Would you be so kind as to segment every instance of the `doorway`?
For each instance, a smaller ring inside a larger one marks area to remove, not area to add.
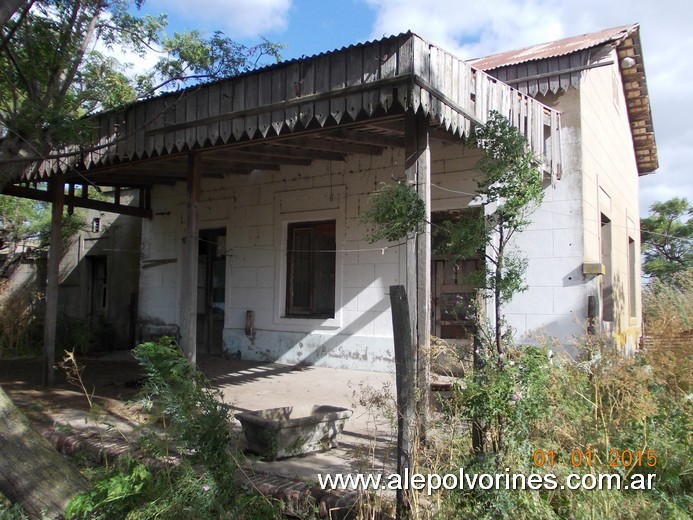
[[[476,324],[480,283],[479,276],[483,276],[484,262],[481,252],[471,257],[451,259],[445,255],[437,253],[446,237],[439,233],[434,232],[432,239],[431,278],[431,335],[440,339],[440,353],[435,356],[434,371],[449,375],[461,375],[460,361],[467,359],[471,355]],[[438,212],[432,215],[433,229],[441,229],[446,222],[459,220],[463,216],[468,216],[473,210]]]
[[[217,355],[221,355],[223,350],[223,336],[225,309],[226,241],[226,228],[201,230],[198,245],[198,251],[197,348],[197,352]]]
[[[96,325],[107,316],[108,302],[108,266],[107,257],[103,255],[91,255],[87,257],[89,274],[89,318],[92,326]]]

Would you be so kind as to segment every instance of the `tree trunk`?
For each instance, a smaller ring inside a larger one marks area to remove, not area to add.
[[[4,391],[0,387],[0,445],[2,449],[0,460],[0,492],[12,502],[21,504],[27,514],[32,518],[41,518],[42,514],[49,518],[60,518],[70,500],[77,494],[86,490],[86,482],[76,468],[53,448],[46,440],[33,430],[25,416],[17,409]]]
[[[0,4],[0,26],[4,27],[7,22],[14,14],[18,10],[29,3],[27,0],[3,0],[2,4]]]

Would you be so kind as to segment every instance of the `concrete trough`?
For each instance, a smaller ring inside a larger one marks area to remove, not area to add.
[[[236,418],[240,421],[249,450],[270,460],[295,456],[320,451],[324,451],[338,446],[337,435],[342,432],[346,421],[353,414],[352,410],[328,405],[303,405],[305,406],[286,407],[260,410],[235,414]]]

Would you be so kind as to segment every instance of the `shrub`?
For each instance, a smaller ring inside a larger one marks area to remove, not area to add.
[[[163,337],[159,341],[140,344],[133,352],[147,375],[142,394],[160,414],[166,431],[161,437],[152,430],[145,436],[141,447],[150,447],[154,456],[160,457],[160,461],[148,468],[139,462],[127,460],[112,469],[94,483],[92,490],[73,499],[67,511],[69,518],[145,519],[150,518],[185,519],[254,519],[275,518],[279,516],[278,503],[262,496],[248,493],[237,483],[235,476],[240,467],[231,450],[230,412],[218,393],[212,389],[204,375],[185,358],[181,350],[171,338]],[[176,450],[180,455],[180,463],[166,465],[164,456]]]

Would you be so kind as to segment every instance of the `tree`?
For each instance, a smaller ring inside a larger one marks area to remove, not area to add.
[[[486,124],[476,128],[473,141],[477,147],[486,152],[476,165],[482,174],[477,183],[478,200],[485,211],[475,214],[465,215],[458,221],[446,222],[438,232],[445,237],[439,252],[453,258],[468,258],[480,251],[484,252],[487,269],[481,285],[492,299],[494,310],[492,341],[495,347],[498,365],[502,367],[504,356],[503,306],[516,294],[525,290],[523,278],[527,260],[511,247],[513,237],[531,223],[529,216],[543,200],[542,174],[534,165],[535,160],[523,135],[497,112],[492,112]]]
[[[0,6],[0,26],[4,26],[5,24],[21,7],[27,3],[26,0],[5,0]]]
[[[33,518],[61,518],[64,510],[71,498],[86,489],[86,483],[77,469],[60,455],[43,437],[33,430],[25,416],[17,409],[4,391],[0,387],[0,441],[3,453],[0,459],[0,492],[13,502],[21,504],[26,512]]]
[[[3,23],[0,35],[0,190],[26,170],[67,145],[90,142],[90,114],[150,96],[165,88],[176,88],[189,83],[209,81],[253,68],[262,56],[268,55],[278,59],[281,46],[265,41],[253,47],[240,45],[218,32],[207,38],[195,31],[166,36],[166,16],[137,16],[132,14],[145,0],[29,0],[22,2],[4,0],[0,13]],[[36,517],[42,509],[48,509],[51,516],[56,516],[80,484],[72,484],[70,465],[53,452],[39,451],[36,435],[23,425],[23,418],[0,389],[0,436],[5,464],[0,467],[0,492],[21,504]],[[147,52],[156,52],[160,57],[152,70],[133,78],[127,75],[127,66],[108,54],[116,49],[126,49],[142,55]],[[1,213],[3,240],[12,239],[13,211],[20,210],[29,216],[30,210],[10,205]],[[61,501],[47,505],[45,501],[59,495]],[[51,239],[53,247],[60,240]]]
[[[643,270],[646,275],[665,281],[671,281],[676,273],[684,271],[693,267],[693,206],[684,198],[673,198],[664,202],[656,202],[650,206],[650,216],[641,220],[642,246],[645,261],[643,265]]]
[[[24,256],[46,250],[49,245],[49,236],[51,220],[50,205],[44,202],[13,197],[5,195],[0,195],[0,250],[5,249],[6,253],[0,260],[0,277],[5,277],[15,262]],[[84,215],[79,209],[70,214],[65,212],[61,229],[64,241],[85,225]]]
[[[476,165],[482,174],[477,182],[478,201],[484,211],[462,216],[458,220],[446,222],[436,228],[442,243],[437,253],[444,254],[453,260],[469,258],[482,251],[486,259],[485,269],[478,283],[484,291],[486,297],[491,299],[494,309],[494,317],[489,335],[480,321],[477,327],[477,339],[474,351],[474,367],[480,374],[490,356],[495,356],[494,374],[484,376],[494,377],[503,374],[506,344],[510,336],[504,328],[503,307],[516,294],[526,289],[522,278],[528,261],[512,248],[512,238],[531,223],[529,216],[543,200],[542,175],[523,135],[498,112],[490,112],[487,124],[476,127],[472,143],[486,152]],[[370,207],[364,214],[364,220],[375,228],[368,237],[371,242],[379,239],[398,240],[417,230],[424,213],[421,209],[422,203],[411,186],[399,184],[384,186],[370,197]],[[504,419],[499,416],[483,419],[496,421],[495,449],[503,451]],[[484,425],[474,419],[475,450],[482,451]]]
[[[0,44],[0,128],[3,134],[0,146],[0,188],[36,161],[67,144],[88,142],[89,120],[83,116],[152,95],[164,88],[176,88],[188,83],[210,81],[251,69],[263,55],[279,59],[280,45],[265,41],[251,48],[237,43],[218,32],[206,38],[197,30],[166,36],[167,16],[136,16],[131,13],[145,0],[32,0],[23,3],[3,25]],[[135,77],[127,76],[127,65],[108,55],[108,49],[128,50],[140,55],[154,51],[159,57],[153,69]]]

